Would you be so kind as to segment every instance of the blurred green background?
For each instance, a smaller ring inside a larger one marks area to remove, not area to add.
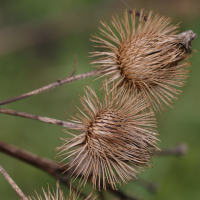
[[[92,44],[89,40],[91,34],[99,33],[98,28],[101,18],[110,23],[111,14],[117,13],[122,18],[123,12],[128,7],[119,0],[41,0],[30,1],[24,0],[18,1],[14,0],[0,1],[0,101],[28,92],[66,77],[74,70],[74,53],[77,53],[77,64],[78,68],[76,75],[94,70],[89,63],[92,59],[87,57],[89,52],[93,50]],[[200,199],[200,88],[200,58],[197,51],[191,59],[193,64],[190,68],[192,71],[188,80],[188,84],[183,88],[184,92],[179,101],[174,103],[174,109],[168,108],[168,112],[157,114],[159,137],[161,141],[160,145],[162,149],[173,146],[184,141],[188,146],[188,152],[184,157],[166,156],[154,158],[153,168],[148,170],[139,178],[158,184],[159,190],[155,193],[151,193],[134,181],[120,188],[128,194],[140,197],[146,200],[177,200]],[[67,137],[67,134],[61,131],[61,127],[23,118],[0,114],[0,139],[43,157],[54,159],[55,153],[52,149],[61,145],[61,140],[57,137]],[[71,98],[78,103],[78,91],[83,94],[82,85],[90,83],[93,77],[64,85],[44,93],[6,105],[1,107],[57,119],[64,120],[68,117],[63,111],[69,112],[69,107],[73,107]],[[142,7],[146,11],[154,10],[154,14],[159,13],[173,18],[173,23],[182,22],[180,31],[192,30],[200,36],[200,0],[195,0],[126,0],[132,9],[136,8],[138,12]],[[38,169],[0,152],[0,163],[19,186],[27,195],[34,195],[34,188],[40,193],[42,187],[49,183],[55,185],[55,180],[51,177]],[[15,192],[0,174],[0,199],[5,200],[19,199]],[[197,36],[192,45],[193,49],[200,50],[200,40]],[[100,80],[93,83],[95,89],[99,88]]]

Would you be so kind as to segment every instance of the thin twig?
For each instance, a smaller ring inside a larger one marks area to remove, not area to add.
[[[173,147],[168,148],[161,151],[158,155],[173,155],[182,156],[186,154],[188,148],[187,144],[183,143],[179,143],[179,144]]]
[[[87,73],[78,75],[73,77],[68,77],[64,79],[60,80],[59,80],[56,82],[52,83],[48,85],[35,90],[21,95],[10,99],[5,100],[0,102],[0,105],[4,105],[9,103],[23,99],[28,97],[34,95],[44,92],[57,87],[64,84],[75,81],[82,79],[88,78],[89,77],[94,76],[98,74],[98,70],[94,71],[92,71]]]
[[[68,171],[64,174],[61,173],[66,170],[60,164],[50,160],[36,155],[27,151],[21,149],[12,145],[6,143],[2,141],[0,141],[0,151],[4,152],[4,153],[16,158],[27,163],[36,167],[44,171],[63,183],[67,185],[68,187],[70,186],[68,182],[67,181],[71,174],[71,172],[70,170]],[[127,195],[120,191],[113,190],[109,185],[107,188],[107,189],[115,195],[119,197],[123,200],[123,199],[130,200],[139,200],[135,198],[127,196]],[[86,196],[85,194],[81,193],[82,196]]]
[[[157,152],[150,154],[153,156],[164,156],[168,155],[167,156],[169,155],[182,156],[186,154],[188,147],[186,143],[180,143],[176,145],[177,146],[167,148],[160,151],[159,153]]]
[[[28,200],[28,199],[17,185],[7,173],[0,164],[0,171],[1,173],[12,187],[20,197],[21,198],[24,200]]]
[[[72,77],[75,73],[77,69],[77,57],[75,52],[74,57],[74,69],[70,76],[68,78]]]
[[[13,157],[25,162],[42,170],[54,177],[57,181],[58,180],[70,188],[70,183],[69,185],[68,180],[70,176],[70,174],[66,173],[64,177],[61,172],[65,171],[66,168],[61,166],[62,165],[58,163],[49,159],[41,157],[37,155],[27,151],[21,149],[17,147],[4,142],[0,140],[0,151]],[[88,196],[86,195],[82,192],[81,191],[81,196],[84,197]]]
[[[0,113],[5,114],[11,115],[18,116],[22,117],[36,120],[47,123],[52,124],[53,124],[65,127],[72,129],[79,129],[83,128],[83,126],[78,124],[73,123],[59,120],[46,117],[36,115],[23,112],[21,112],[13,110],[0,108]]]
[[[77,65],[76,54],[74,56],[74,69],[70,75],[71,76],[66,77],[69,78],[73,77],[73,76],[75,73],[77,69]],[[58,79],[57,78],[57,82],[60,82],[62,80]]]

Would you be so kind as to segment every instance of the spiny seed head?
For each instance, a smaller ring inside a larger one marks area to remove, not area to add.
[[[82,105],[82,110],[77,107],[81,114],[75,113],[77,117],[72,117],[73,121],[83,125],[83,128],[80,129],[81,133],[70,138],[64,139],[65,143],[60,147],[56,148],[56,150],[60,150],[59,156],[63,156],[63,161],[70,157],[74,158],[67,163],[69,168],[73,169],[73,180],[75,180],[79,175],[81,184],[85,185],[88,179],[90,178],[94,188],[98,187],[100,189],[102,186],[106,190],[106,183],[111,184],[112,188],[116,189],[116,183],[125,183],[136,178],[137,173],[141,173],[147,167],[151,167],[151,153],[158,151],[160,149],[156,147],[158,139],[157,140],[156,123],[153,112],[147,112],[147,105],[145,100],[140,98],[141,95],[134,95],[132,92],[132,88],[122,87],[119,88],[112,86],[115,89],[110,89],[104,81],[102,91],[102,97],[103,101],[102,103],[92,87],[86,85],[85,95],[80,97],[80,102]]]
[[[151,11],[147,18],[142,9],[141,11],[138,25],[136,29],[135,10],[131,12],[131,22],[129,21],[127,11],[124,12],[124,20],[120,21],[117,15],[114,18],[112,15],[112,24],[115,30],[112,30],[104,21],[100,21],[104,28],[104,29],[99,28],[101,34],[107,39],[104,39],[96,35],[91,40],[99,45],[93,46],[105,50],[101,51],[95,51],[90,53],[91,57],[98,57],[100,58],[90,63],[95,65],[96,68],[100,69],[100,73],[103,76],[109,75],[109,83],[117,79],[117,85],[120,85],[124,83],[132,84],[133,90],[141,91],[143,92],[143,96],[151,102],[154,110],[164,110],[163,102],[171,107],[172,99],[177,99],[176,95],[178,95],[182,92],[176,88],[185,85],[185,80],[188,75],[189,71],[184,69],[190,65],[190,62],[180,62],[191,56],[189,53],[191,52],[191,41],[197,36],[193,31],[189,31],[176,35],[178,25],[170,25],[171,19],[157,14],[154,18]]]
[[[52,185],[52,192],[49,186],[49,183],[48,186],[47,192],[46,192],[43,187],[42,189],[44,194],[45,199],[46,200],[78,200],[80,196],[80,191],[76,190],[71,187],[71,184],[70,187],[70,194],[65,196],[62,190],[59,185],[59,181],[57,181],[56,189],[56,193],[53,187]],[[28,199],[31,200],[44,200],[44,197],[43,199],[42,195],[37,195],[39,194],[35,191],[37,198],[28,196]],[[87,200],[95,200],[97,196],[93,197],[92,198],[92,193],[86,198],[84,199]]]

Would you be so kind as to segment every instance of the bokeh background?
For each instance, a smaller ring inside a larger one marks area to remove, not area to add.
[[[111,14],[117,13],[121,18],[127,6],[119,0],[37,0],[33,1],[21,0],[0,1],[0,101],[25,93],[66,77],[74,70],[74,53],[77,53],[77,70],[76,75],[94,70],[89,63],[92,59],[88,57],[88,52],[93,50],[92,44],[89,40],[91,34],[99,33],[100,19],[110,22]],[[154,158],[153,168],[148,170],[138,178],[158,184],[158,191],[154,193],[148,192],[145,188],[133,181],[119,189],[130,195],[140,197],[145,200],[177,200],[200,199],[200,193],[200,88],[200,57],[198,52],[191,58],[192,62],[191,71],[187,86],[183,88],[184,92],[179,101],[174,103],[174,109],[168,108],[168,112],[157,114],[159,137],[161,141],[160,145],[162,149],[184,142],[188,145],[188,152],[184,157],[166,156]],[[0,139],[43,157],[54,159],[55,153],[52,149],[61,145],[61,140],[57,137],[67,137],[67,133],[62,132],[61,127],[23,118],[0,114]],[[64,120],[68,117],[63,111],[70,112],[68,107],[73,107],[71,98],[78,103],[78,91],[83,94],[82,85],[90,83],[93,77],[64,85],[44,93],[6,105],[1,107],[57,119]],[[154,14],[159,13],[173,18],[173,23],[182,22],[180,31],[192,30],[200,36],[200,0],[126,0],[130,7],[139,11],[142,7],[146,11],[154,10]],[[49,183],[55,185],[55,180],[51,177],[38,169],[0,152],[0,163],[24,192],[28,195],[34,195],[34,188],[40,193],[42,187]],[[19,199],[15,192],[0,174],[0,199],[5,200]],[[198,36],[192,44],[193,49],[200,50],[200,40]],[[98,90],[100,81],[96,81],[92,84]]]

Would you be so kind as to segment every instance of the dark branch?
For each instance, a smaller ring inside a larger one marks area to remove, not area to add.
[[[57,87],[64,84],[78,80],[86,78],[97,75],[98,71],[97,69],[97,71],[87,72],[89,73],[82,74],[72,77],[71,76],[66,78],[53,83],[48,85],[35,90],[24,94],[10,99],[6,100],[0,102],[0,105],[4,105],[9,103],[23,99],[28,97],[34,95],[44,92]],[[73,73],[72,74],[73,76]]]
[[[7,173],[0,164],[0,171],[1,173],[12,187],[20,197],[21,198],[24,200],[28,200],[28,199],[17,185]]]
[[[72,129],[80,129],[84,126],[77,124],[73,123],[59,120],[46,117],[36,115],[32,114],[30,114],[22,112],[12,110],[0,108],[0,113],[5,114],[11,115],[18,116],[22,117],[36,120],[47,123],[52,124],[53,124],[65,127]]]
[[[70,184],[68,183],[68,179],[70,176],[70,174],[69,173],[64,176],[63,177],[62,173],[65,169],[58,163],[49,159],[41,157],[37,155],[21,149],[17,147],[6,143],[2,141],[0,141],[0,151],[2,151],[2,152],[27,163],[40,169],[54,177],[55,179],[60,181],[68,187],[70,188]],[[81,196],[85,197],[88,195],[86,195],[82,192],[81,191]]]
[[[46,158],[43,158],[37,155],[21,149],[17,147],[6,143],[0,140],[0,151],[13,157],[25,162],[42,170],[44,170],[48,172],[49,173],[53,171],[58,172],[63,172],[64,169],[63,168],[62,169],[60,164],[54,161],[50,160]]]
[[[70,176],[71,172],[70,170],[68,171],[63,175],[62,172],[65,171],[65,168],[58,163],[55,162],[45,158],[43,158],[27,151],[21,149],[12,145],[6,143],[2,141],[0,141],[0,151],[13,157],[25,162],[42,170],[54,177],[56,180],[60,180],[63,183],[70,187],[70,184],[67,182]],[[108,190],[122,199],[131,200],[137,200],[137,199],[132,197],[128,197],[127,195],[120,191],[112,190],[113,189],[109,186],[108,185]],[[86,196],[86,195],[81,193],[82,196]]]

